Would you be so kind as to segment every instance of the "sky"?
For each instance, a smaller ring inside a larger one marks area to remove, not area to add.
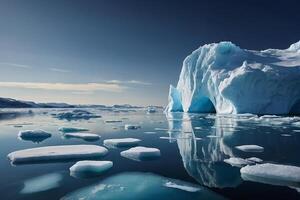
[[[223,41],[231,41],[242,48],[251,49],[286,48],[291,44],[300,40],[300,28],[299,1],[281,0],[272,1],[260,0],[227,1],[207,0],[164,1],[154,0],[42,0],[0,0],[0,96],[39,102],[63,102],[75,104],[106,104],[161,105],[167,105],[168,88],[171,83],[176,86],[184,58],[200,46],[209,43]]]

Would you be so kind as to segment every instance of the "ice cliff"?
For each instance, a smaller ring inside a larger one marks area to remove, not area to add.
[[[182,69],[176,89],[171,84],[169,94],[169,103],[167,107],[167,112],[175,112],[179,111],[188,112],[196,112],[200,113],[215,112],[223,114],[250,113],[259,114],[300,114],[300,41],[283,50],[275,49],[270,49],[258,51],[242,49],[231,42],[224,42],[209,44],[200,47],[196,50],[184,60]]]

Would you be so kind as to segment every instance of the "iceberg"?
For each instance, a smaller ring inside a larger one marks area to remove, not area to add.
[[[65,133],[64,136],[66,138],[77,138],[82,139],[88,141],[95,141],[100,139],[100,136],[96,134],[90,133],[82,133],[78,132],[80,133]]]
[[[264,148],[260,146],[256,145],[239,145],[241,146],[236,146],[235,148],[242,151],[247,152],[263,152],[264,150]]]
[[[29,140],[35,142],[40,142],[50,137],[51,137],[51,133],[49,133],[43,130],[26,130],[24,131],[20,131],[18,135],[19,138],[23,140]]]
[[[75,109],[75,110],[67,112],[63,112],[56,114],[53,115],[54,117],[59,119],[62,120],[69,120],[67,121],[75,120],[79,120],[81,119],[88,120],[92,118],[101,118],[101,116],[99,115],[97,115],[85,110]]]
[[[113,162],[109,161],[100,161],[86,160],[82,160],[84,161],[79,161],[74,164],[74,165],[70,167],[70,172],[71,176],[79,178],[92,176],[99,175],[111,168],[113,166]]]
[[[203,45],[189,55],[185,58],[177,86],[176,88],[171,85],[169,92],[169,102],[166,111],[171,112],[181,111],[186,112],[208,113],[215,112],[219,114],[236,114],[241,113],[264,114],[300,114],[300,41],[283,50],[275,49],[270,49],[259,51],[242,49],[231,42],[222,42]]]
[[[140,139],[132,138],[122,138],[118,139],[107,139],[103,141],[103,144],[107,147],[111,148],[116,147],[130,147],[137,146],[141,141]]]
[[[151,160],[160,157],[160,150],[156,148],[151,148],[140,146],[136,147],[134,147],[127,150],[121,152],[121,156],[137,161]]]
[[[89,131],[89,129],[83,128],[69,127],[62,127],[58,129],[60,130],[58,131],[64,132],[62,133],[67,133],[78,132]]]
[[[15,151],[8,154],[8,158],[10,159],[13,164],[20,164],[40,162],[63,161],[73,159],[80,159],[97,157],[101,157],[107,154],[108,150],[102,146],[92,145],[62,145],[60,146],[49,146],[34,148]]]
[[[257,182],[274,185],[286,186],[294,188],[300,188],[300,167],[288,165],[276,164],[267,163],[263,164],[259,164],[250,166],[246,166],[242,168],[240,170],[242,178],[245,180]]]
[[[82,188],[70,193],[60,199],[63,200],[68,200],[81,199],[96,200],[100,199],[111,200],[125,200],[140,199],[144,200],[161,199],[184,200],[205,199],[216,200],[221,199],[225,199],[220,195],[204,187],[184,181],[168,178],[154,174],[150,173],[134,172],[128,172],[115,175],[108,177],[93,185]]]

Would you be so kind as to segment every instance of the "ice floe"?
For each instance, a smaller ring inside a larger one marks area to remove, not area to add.
[[[40,142],[50,137],[51,137],[51,133],[49,133],[43,130],[38,130],[38,129],[36,130],[27,130],[21,131],[18,133],[18,137],[23,140],[29,140],[35,142]]]
[[[68,133],[77,132],[89,131],[89,129],[76,127],[63,127],[59,128],[59,132],[60,131],[64,133]]]
[[[155,148],[144,147],[142,146],[137,146],[139,147],[134,147],[127,150],[121,152],[121,156],[134,160],[138,161],[149,160],[155,159],[159,157],[160,157],[161,154],[159,149]]]
[[[260,146],[256,145],[239,145],[241,146],[236,146],[235,148],[242,151],[247,152],[263,152],[264,150],[264,148]]]
[[[148,134],[156,134],[156,132],[154,131],[146,131],[143,133]]]
[[[66,120],[77,120],[81,119],[88,120],[92,118],[101,118],[101,116],[99,115],[97,115],[85,110],[75,109],[76,110],[66,112],[62,112],[57,114],[53,114],[54,117],[59,119],[61,120],[65,119]]]
[[[264,161],[262,159],[255,157],[249,157],[251,158],[247,158],[246,161],[249,161],[255,163],[261,163]]]
[[[66,195],[60,200],[86,199],[91,200],[103,199],[110,200],[114,200],[151,199],[165,199],[180,200],[184,199],[187,200],[202,199],[218,200],[220,199],[225,199],[212,191],[198,185],[183,181],[164,177],[150,173],[130,172],[114,175],[102,180],[94,185],[85,187],[77,190]]]
[[[77,138],[82,139],[88,141],[95,141],[100,139],[100,136],[96,134],[83,132],[84,133],[79,132],[77,133],[65,133],[64,136],[66,138]]]
[[[49,146],[34,148],[15,151],[8,154],[8,158],[10,159],[13,164],[26,163],[44,162],[59,161],[64,161],[70,159],[81,159],[97,157],[101,157],[107,154],[108,150],[102,146],[94,145],[63,145],[59,146]]]
[[[247,165],[252,164],[254,163],[248,160],[246,160],[242,158],[234,157],[232,157],[228,159],[224,159],[224,162],[236,167],[241,167]]]
[[[63,178],[62,174],[58,173],[49,173],[51,174],[47,174],[32,178],[24,181],[24,186],[20,192],[20,193],[24,194],[28,194],[33,193],[45,191],[59,187]]]
[[[111,148],[116,147],[130,147],[137,146],[141,141],[140,139],[132,138],[121,138],[117,139],[107,139],[103,141],[103,144],[107,147]]]
[[[100,161],[86,160],[82,160],[84,161],[79,161],[74,164],[74,165],[69,168],[71,176],[78,177],[78,178],[94,176],[99,175],[111,168],[113,166],[113,162],[109,161]]]
[[[276,164],[267,163],[263,164],[260,164],[249,166],[242,167],[240,171],[242,176],[244,180],[257,182],[274,185],[286,186],[300,189],[300,167],[288,165]]]

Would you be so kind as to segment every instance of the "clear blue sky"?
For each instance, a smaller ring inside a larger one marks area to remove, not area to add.
[[[166,105],[169,84],[176,84],[181,68],[183,59],[199,46],[208,43],[229,40],[244,48],[250,49],[285,48],[300,39],[300,28],[299,1],[268,1],[260,0],[230,1],[195,1],[121,0],[117,1],[113,0],[83,1],[73,0],[0,0],[0,96],[42,102],[92,103],[97,104],[116,104],[127,103],[139,105],[147,105],[151,104]]]

